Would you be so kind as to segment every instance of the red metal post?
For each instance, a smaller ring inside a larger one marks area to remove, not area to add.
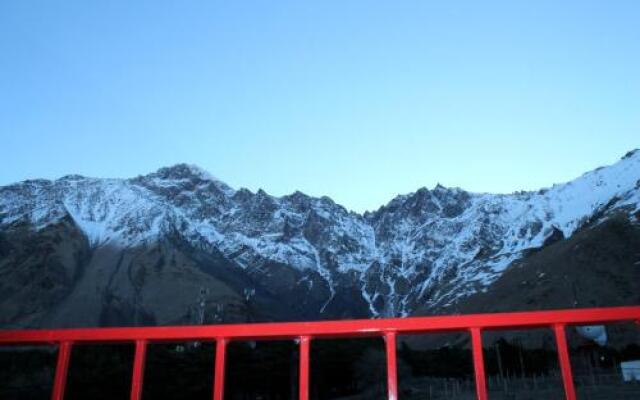
[[[135,345],[135,352],[132,379],[130,396],[130,400],[139,400],[142,398],[143,382],[145,365],[147,341],[145,340],[136,340]]]
[[[384,336],[386,346],[387,364],[387,376],[388,398],[390,400],[397,400],[398,396],[397,375],[397,365],[396,342],[396,332],[386,332]]]
[[[470,328],[472,347],[472,351],[475,375],[476,393],[478,400],[487,400],[488,398],[486,384],[484,361],[482,343],[481,329],[476,327]]]
[[[299,395],[298,400],[308,400],[309,396],[309,371],[310,349],[310,337],[306,336],[301,336],[299,346],[300,351],[299,358]]]
[[[565,324],[555,324],[553,327],[555,335],[559,360],[563,381],[566,399],[569,400],[575,400],[576,396],[569,356],[565,330]]]
[[[58,349],[57,363],[56,368],[53,389],[51,399],[54,400],[63,400],[65,391],[71,349],[72,343],[70,342],[66,341],[60,343]]]
[[[225,367],[226,357],[226,352],[227,338],[218,338],[216,342],[215,368],[214,375],[214,387],[213,400],[223,400],[224,392]]]

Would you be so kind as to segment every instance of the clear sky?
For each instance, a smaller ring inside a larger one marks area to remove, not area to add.
[[[196,163],[230,185],[280,195],[300,190],[312,195],[326,195],[356,211],[376,208],[396,195],[439,183],[475,191],[507,192],[538,188],[571,179],[590,169],[614,162],[630,149],[640,147],[640,1],[388,1],[70,1],[19,1],[0,1],[0,185],[35,177],[54,178],[71,173],[102,177],[131,177],[179,162]]]

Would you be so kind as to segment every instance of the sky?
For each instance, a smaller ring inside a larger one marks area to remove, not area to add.
[[[376,209],[396,195],[439,184],[475,191],[507,193],[522,189],[536,189],[569,180],[591,169],[613,163],[640,142],[640,1],[591,1],[295,1],[20,1],[0,1],[0,186],[30,178],[55,178],[74,173],[96,177],[132,177],[180,162],[194,163],[235,188],[262,189],[277,196],[299,190],[314,196],[327,195],[355,212]]]

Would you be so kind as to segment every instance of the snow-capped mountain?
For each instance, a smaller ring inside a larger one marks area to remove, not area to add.
[[[582,227],[622,213],[635,222],[640,208],[640,151],[635,150],[615,164],[586,173],[575,180],[537,191],[508,194],[470,193],[458,188],[437,187],[399,196],[376,211],[362,215],[350,212],[327,197],[313,198],[299,192],[278,198],[261,191],[235,190],[197,167],[181,164],[131,179],[96,179],[70,175],[54,181],[33,180],[0,187],[0,324],[6,326],[46,326],[193,323],[250,319],[296,319],[409,315],[418,308],[437,310],[490,286],[514,261],[549,242],[567,238]]]

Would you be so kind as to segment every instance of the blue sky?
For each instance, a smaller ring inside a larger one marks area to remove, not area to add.
[[[54,178],[71,173],[102,177],[130,177],[183,161],[199,165],[233,187],[263,188],[276,196],[300,190],[313,195],[326,195],[356,211],[376,208],[396,195],[439,183],[475,191],[508,192],[551,185],[613,161],[640,144],[640,2],[634,1],[388,1],[277,1],[178,1],[20,1],[0,2],[0,185],[35,177]]]

